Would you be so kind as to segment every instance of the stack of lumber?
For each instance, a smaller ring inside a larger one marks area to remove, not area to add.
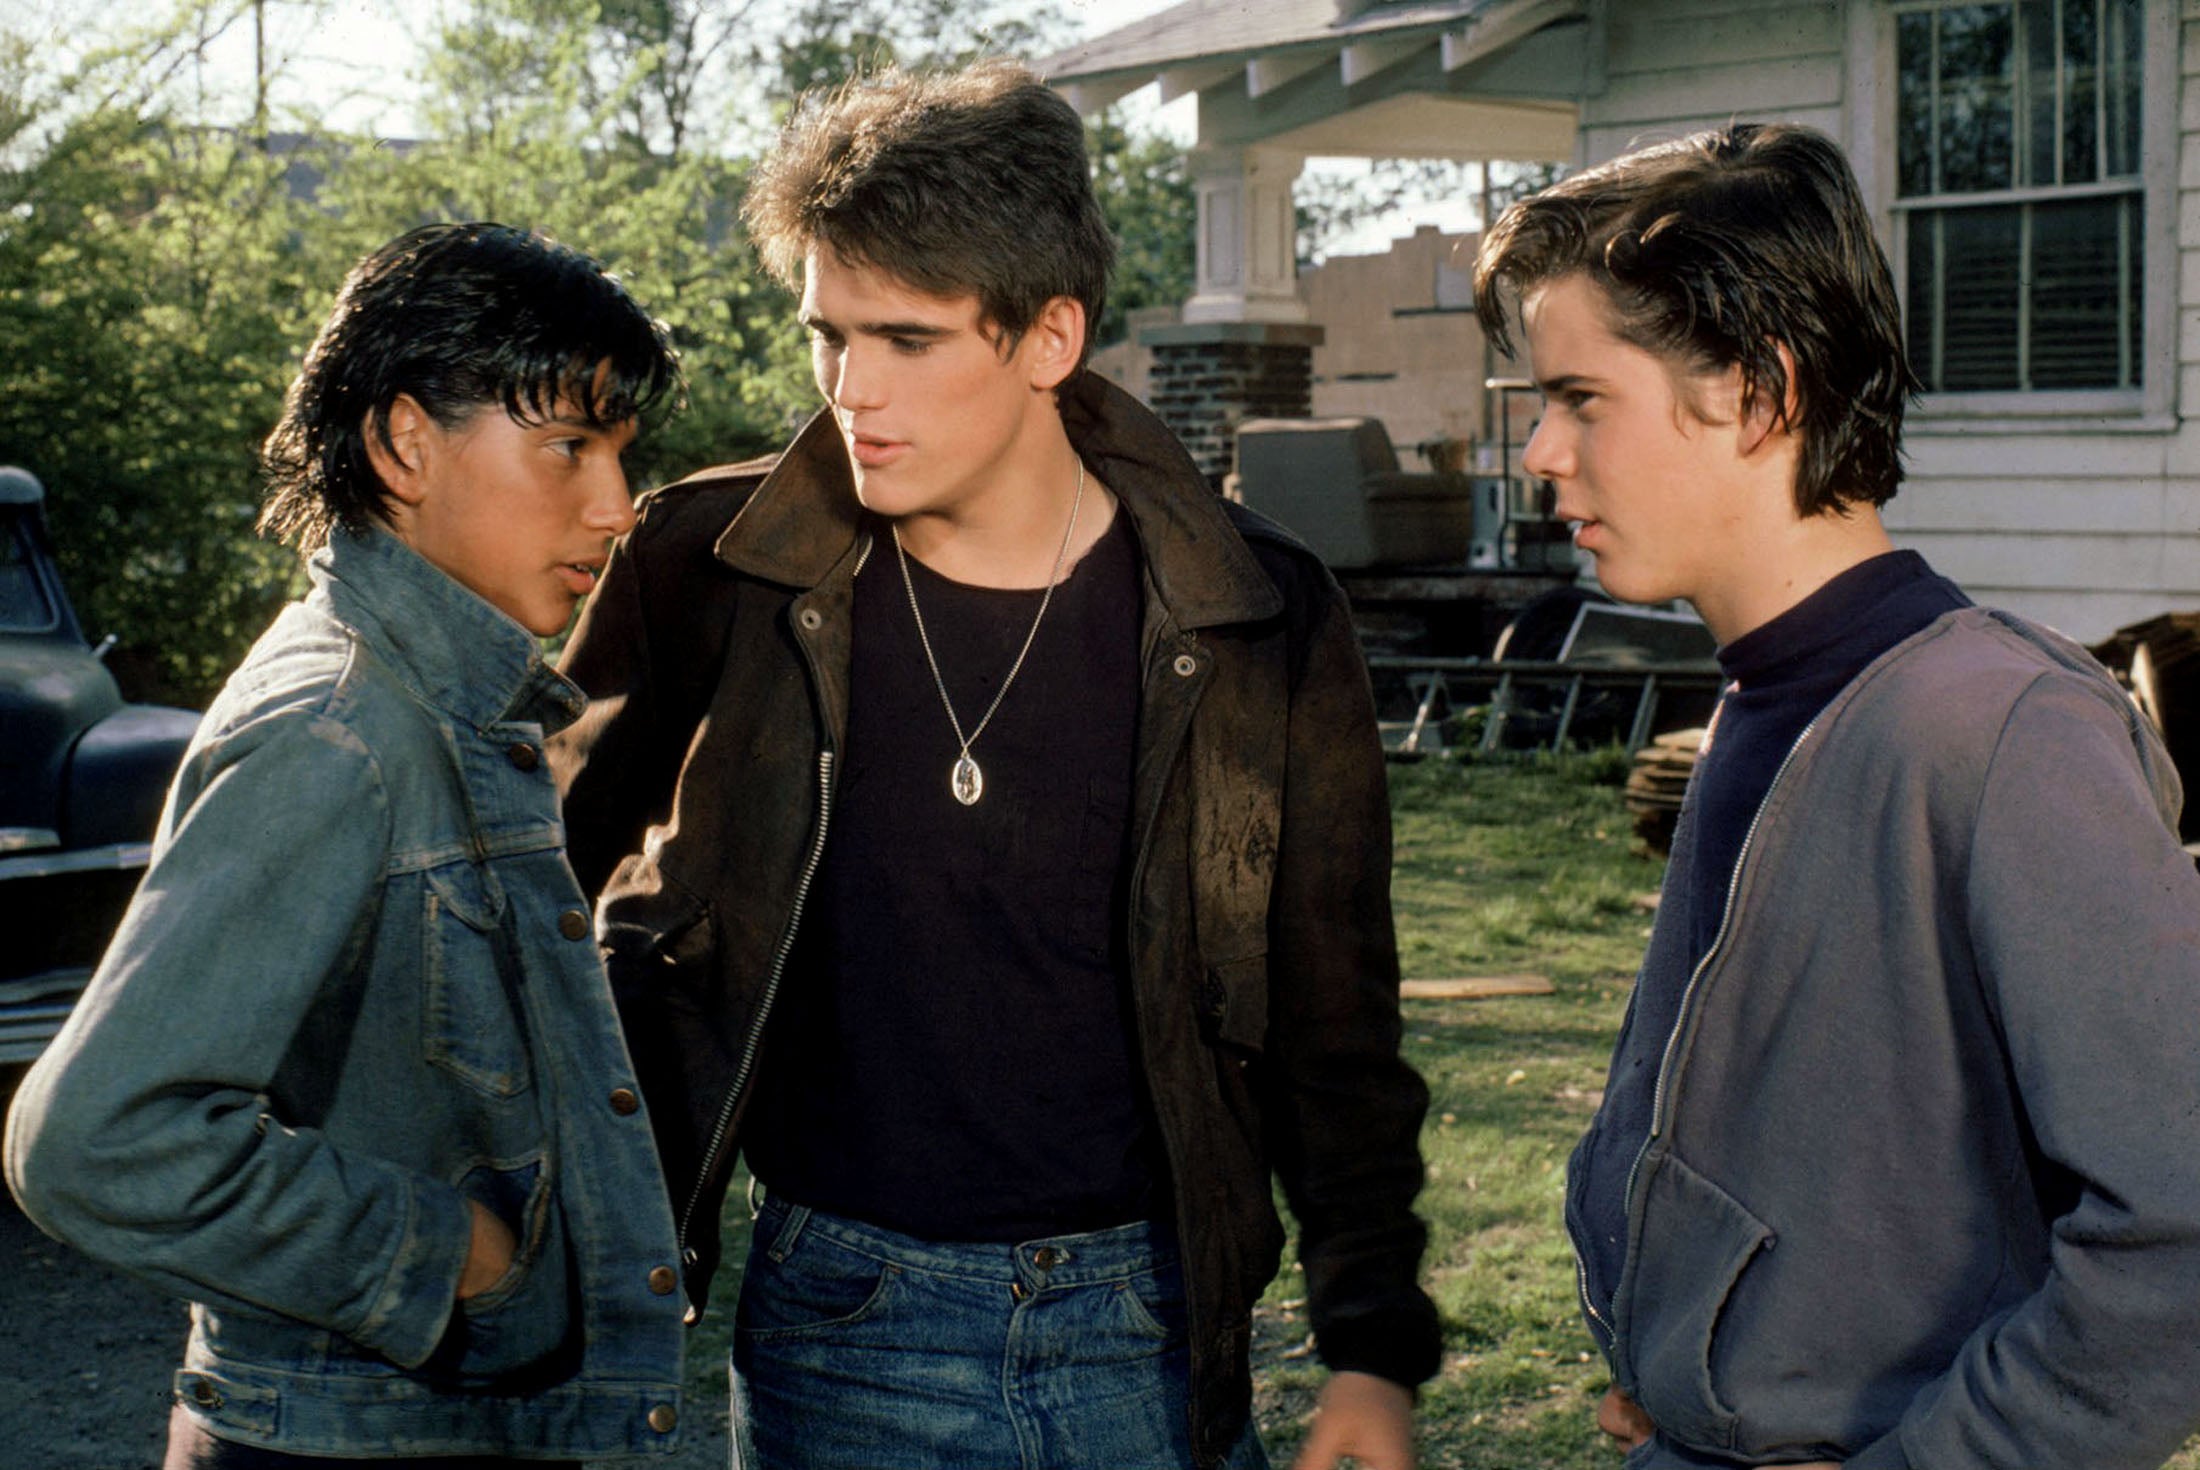
[[[1657,855],[1668,853],[1688,779],[1693,769],[1706,731],[1700,726],[1661,734],[1636,752],[1624,792],[1624,803],[1633,817],[1634,833]]]

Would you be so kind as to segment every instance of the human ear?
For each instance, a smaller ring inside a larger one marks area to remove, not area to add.
[[[368,414],[363,433],[368,460],[388,494],[401,505],[417,505],[425,496],[426,457],[434,424],[427,412],[410,394],[399,394],[384,414]]]
[[[1026,340],[1033,347],[1030,359],[1031,384],[1036,390],[1046,391],[1059,387],[1075,370],[1081,358],[1088,328],[1084,305],[1070,296],[1056,296],[1043,306],[1026,334]]]
[[[1784,382],[1782,402],[1776,410],[1772,403],[1767,384],[1760,382],[1753,385],[1740,420],[1740,449],[1745,456],[1757,452],[1775,432],[1792,435],[1799,406],[1795,359],[1786,344],[1774,340],[1770,345],[1780,360]],[[1738,376],[1741,369],[1736,365],[1729,370]]]

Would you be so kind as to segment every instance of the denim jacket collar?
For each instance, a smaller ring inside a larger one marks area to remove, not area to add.
[[[1185,629],[1247,623],[1275,616],[1284,608],[1281,594],[1232,528],[1219,496],[1184,493],[1201,474],[1173,434],[1132,396],[1087,370],[1058,391],[1065,429],[1078,452],[1131,516],[1155,590],[1175,621]],[[802,430],[721,537],[715,552],[727,564],[783,586],[817,586],[861,534],[864,513],[855,495],[839,433],[829,411],[821,411]]]
[[[540,642],[518,623],[440,570],[387,530],[376,525],[361,534],[337,530],[307,564],[315,594],[339,621],[353,629],[415,697],[479,730],[507,721],[534,722],[551,734],[571,723],[586,706],[580,690],[544,662]]]

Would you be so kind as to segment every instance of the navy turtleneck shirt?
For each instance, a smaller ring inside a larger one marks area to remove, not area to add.
[[[1726,683],[1677,825],[1653,942],[1613,1059],[1603,1105],[1575,1163],[1571,1224],[1581,1260],[1586,1305],[1607,1318],[1626,1258],[1628,1180],[1635,1160],[1649,1139],[1659,1065],[1690,978],[1718,938],[1735,869],[1753,822],[1788,755],[1828,703],[1873,661],[1947,612],[1971,605],[1969,599],[1914,552],[1896,551],[1874,557],[1843,572],[1796,606],[1718,650]],[[1663,944],[1671,925],[1687,938],[1685,947]],[[1651,963],[1663,954],[1684,963]]]

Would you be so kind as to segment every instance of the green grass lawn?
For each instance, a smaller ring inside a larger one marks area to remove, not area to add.
[[[1551,996],[1405,1001],[1406,1053],[1429,1083],[1432,1104],[1423,1142],[1430,1177],[1420,1207],[1432,1230],[1426,1278],[1445,1322],[1445,1368],[1421,1396],[1423,1466],[1608,1470],[1616,1459],[1593,1426],[1593,1408],[1608,1379],[1575,1310],[1572,1266],[1560,1219],[1564,1160],[1593,1108],[1650,918],[1640,901],[1656,889],[1663,863],[1638,852],[1616,783],[1626,766],[1616,754],[1549,761],[1459,764],[1445,759],[1392,767],[1396,860],[1393,893],[1405,976],[1431,979],[1530,972],[1550,978]],[[1259,1405],[1264,1435],[1280,1464],[1300,1437],[1320,1374],[1310,1358],[1283,1358],[1279,1345],[1303,1346],[1304,1326],[1289,1273],[1264,1303],[1259,1341]]]
[[[1428,1081],[1433,1101],[1423,1139],[1429,1181],[1419,1206],[1432,1231],[1425,1276],[1445,1321],[1444,1369],[1421,1395],[1421,1463],[1429,1470],[1611,1470],[1618,1457],[1593,1427],[1593,1410],[1608,1381],[1575,1308],[1571,1258],[1560,1221],[1564,1160],[1597,1102],[1608,1055],[1651,919],[1642,901],[1657,888],[1663,864],[1639,851],[1619,795],[1625,758],[1612,753],[1485,763],[1438,760],[1391,767],[1397,853],[1393,890],[1405,976],[1429,979],[1530,972],[1550,978],[1550,996],[1405,1002],[1406,1054]],[[1283,1470],[1301,1437],[1322,1373],[1310,1353],[1300,1273],[1288,1266],[1256,1314],[1256,1407],[1273,1460]],[[691,1352],[691,1388],[697,1404],[723,1403],[725,1339],[736,1280],[729,1270]],[[727,1261],[741,1261],[747,1213],[738,1180],[726,1209]],[[2200,1470],[2200,1440],[2171,1462],[2172,1470]]]

